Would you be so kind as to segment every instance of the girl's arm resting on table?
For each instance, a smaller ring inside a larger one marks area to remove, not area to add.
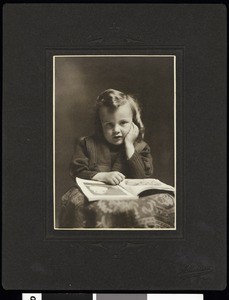
[[[151,153],[150,148],[147,144],[144,149],[140,152],[139,152],[134,149],[134,151],[132,155],[128,160],[127,158],[127,162],[129,166],[130,172],[132,178],[147,178],[152,176],[153,172],[153,166]]]
[[[83,179],[94,180],[105,182],[113,185],[118,184],[126,177],[121,173],[117,171],[107,172],[100,172],[90,169],[89,162],[89,156],[87,152],[87,148],[85,142],[85,141],[82,137],[76,147],[75,153],[72,160],[70,164],[70,174],[74,181],[76,177],[79,177]]]

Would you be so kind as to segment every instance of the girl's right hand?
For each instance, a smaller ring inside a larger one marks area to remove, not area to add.
[[[100,181],[113,185],[117,185],[125,179],[125,175],[117,171],[112,171],[110,172],[101,172],[96,174],[92,179],[95,180]]]
[[[139,129],[132,121],[131,127],[130,125],[130,129],[125,138],[125,141],[126,145],[131,144],[132,146],[138,137],[139,135]]]

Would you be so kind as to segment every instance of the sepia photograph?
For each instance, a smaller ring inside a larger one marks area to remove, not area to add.
[[[3,144],[2,243],[2,288],[10,292],[20,291],[19,298],[24,294],[41,293],[57,299],[57,294],[71,298],[78,292],[80,298],[98,292],[98,300],[109,296],[145,293],[198,292],[208,295],[215,291],[220,294],[227,292],[227,187],[226,183],[227,115],[227,11],[224,5],[188,4],[105,3],[40,3],[34,4],[6,3],[3,8]]]
[[[176,230],[176,55],[53,55],[53,193],[54,229],[59,230]]]

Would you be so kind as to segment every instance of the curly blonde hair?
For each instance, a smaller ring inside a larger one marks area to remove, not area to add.
[[[141,119],[141,113],[140,115],[141,110],[138,102],[134,97],[130,95],[114,89],[108,89],[104,91],[97,97],[95,108],[95,127],[96,133],[101,135],[102,131],[101,121],[100,120],[99,111],[102,106],[104,106],[108,108],[112,111],[116,110],[121,106],[126,104],[129,103],[133,114],[133,121],[135,125],[139,128],[139,133],[138,140],[141,141],[144,137],[145,128]]]

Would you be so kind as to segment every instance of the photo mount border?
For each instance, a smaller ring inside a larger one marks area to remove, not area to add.
[[[45,48],[44,54],[45,60],[45,72],[44,81],[46,100],[45,104],[46,108],[47,133],[46,138],[47,145],[50,145],[50,136],[54,135],[53,131],[50,124],[50,117],[48,112],[52,111],[52,119],[55,112],[53,105],[55,99],[55,95],[50,93],[51,88],[50,82],[54,83],[55,77],[53,70],[53,61],[55,57],[100,57],[98,56],[107,57],[141,57],[146,56],[163,57],[174,57],[176,69],[174,68],[176,77],[174,94],[174,105],[177,109],[179,103],[178,114],[176,108],[174,116],[174,141],[174,147],[176,151],[174,151],[174,172],[176,172],[174,179],[177,183],[177,177],[182,178],[179,184],[179,192],[176,196],[176,201],[179,196],[179,205],[176,204],[176,218],[175,216],[176,228],[166,229],[144,229],[138,228],[134,229],[118,228],[103,228],[99,229],[89,228],[55,228],[51,221],[55,222],[55,215],[53,211],[51,215],[49,210],[54,209],[55,199],[52,204],[52,209],[48,200],[46,203],[47,211],[46,220],[46,226],[45,239],[50,240],[72,240],[79,239],[85,241],[93,239],[98,240],[99,236],[108,241],[118,240],[132,240],[152,239],[172,239],[184,239],[184,208],[185,204],[184,193],[184,172],[183,168],[184,162],[184,150],[177,152],[177,135],[179,138],[179,149],[184,149],[184,120],[183,116],[184,104],[184,88],[183,84],[184,78],[184,57],[185,47],[181,46],[177,47],[141,46],[121,50],[116,47],[111,46],[92,49],[87,46],[74,48],[53,48],[51,47]],[[47,182],[50,182],[50,176],[54,176],[54,172],[50,175],[50,159],[54,165],[53,153],[49,153],[46,162],[47,166]],[[54,199],[54,191],[49,190],[45,198],[50,198]],[[179,155],[179,166],[177,166],[177,158]],[[52,108],[50,108],[50,99],[52,99]],[[122,237],[118,234],[121,233]],[[55,140],[53,136],[53,142]]]

